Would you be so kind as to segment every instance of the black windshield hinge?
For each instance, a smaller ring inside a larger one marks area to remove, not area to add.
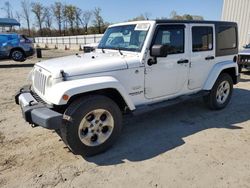
[[[66,74],[63,69],[62,71],[61,69],[60,73],[62,77],[62,80],[65,81],[66,81]]]

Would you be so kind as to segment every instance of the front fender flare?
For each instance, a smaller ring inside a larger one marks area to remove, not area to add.
[[[214,66],[210,72],[209,76],[208,76],[207,80],[204,85],[203,90],[211,90],[214,84],[219,76],[223,70],[225,70],[229,68],[235,68],[235,71],[236,75],[234,76],[238,76],[239,72],[238,74],[238,65],[232,61],[226,61],[219,63]]]
[[[135,108],[134,104],[125,89],[116,78],[110,76],[106,76],[102,77],[98,77],[81,79],[62,82],[56,84],[52,87],[46,91],[46,98],[49,99],[52,104],[59,105],[63,105],[67,104],[68,101],[66,101],[62,99],[63,95],[67,95],[70,97],[72,97],[78,94],[105,89],[116,89],[120,94],[123,98],[130,110],[135,110]]]

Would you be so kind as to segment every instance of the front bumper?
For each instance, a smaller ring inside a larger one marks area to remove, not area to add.
[[[29,123],[33,125],[40,126],[45,127],[43,128],[55,130],[60,128],[62,123],[63,115],[55,111],[54,111],[42,103],[38,102],[33,96],[29,86],[24,86],[15,96],[15,98],[16,104],[20,105],[20,106],[22,110],[23,118]]]
[[[29,51],[25,51],[26,57],[29,57],[34,55],[35,54],[35,50],[32,48],[31,47]]]

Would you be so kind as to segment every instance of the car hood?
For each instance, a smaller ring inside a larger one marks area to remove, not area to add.
[[[61,71],[63,71],[67,77],[69,76],[73,76],[89,74],[100,73],[110,71],[120,70],[127,69],[128,67],[125,56],[123,56],[118,53],[98,53],[94,52],[96,53],[89,53],[78,55],[78,54],[70,56],[58,58],[53,59],[40,62],[36,64],[36,67],[40,67],[46,70],[52,74],[54,78],[58,78],[61,77]]]

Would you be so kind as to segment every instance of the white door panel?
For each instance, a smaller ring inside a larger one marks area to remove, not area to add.
[[[201,89],[203,86],[215,62],[215,29],[213,24],[192,24],[190,28],[190,33],[191,39],[190,43],[191,53],[191,62],[189,74],[189,83],[188,87],[190,90]],[[201,38],[202,45],[200,46],[196,44],[199,41],[199,37]],[[207,28],[207,35],[204,34],[204,29],[205,31]],[[203,31],[198,32],[200,31],[197,29],[203,30]],[[194,31],[193,28],[197,28]],[[211,33],[212,31],[212,35],[211,37]]]
[[[184,55],[170,55],[166,58],[158,58],[157,60],[157,64],[146,68],[145,82],[146,84],[146,97],[149,98],[154,98],[161,97],[169,95],[173,95],[179,92],[187,83],[188,71],[189,65],[187,64],[178,64],[177,62],[182,59],[186,58],[186,56]]]
[[[186,36],[188,36],[188,30],[186,26],[182,24],[183,25],[161,25],[157,27],[156,31],[157,35],[156,34],[154,41],[153,39],[153,44],[170,46],[169,53],[167,57],[157,57],[157,64],[150,66],[146,64],[145,77],[145,97],[149,99],[157,98],[161,97],[174,96],[178,94],[183,88],[183,87],[187,87],[189,64],[189,53],[187,47],[188,42]],[[187,63],[178,64],[178,60],[187,60]]]

